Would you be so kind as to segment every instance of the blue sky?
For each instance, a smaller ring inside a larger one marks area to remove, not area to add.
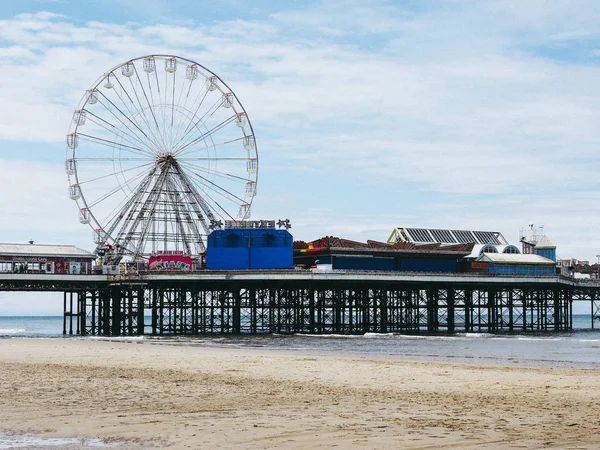
[[[251,118],[257,139],[260,163],[258,190],[253,206],[253,218],[290,218],[295,239],[311,240],[329,234],[360,240],[385,240],[396,226],[500,230],[513,243],[526,223],[542,224],[561,257],[595,260],[600,248],[598,235],[600,187],[598,147],[600,140],[600,7],[594,0],[465,1],[269,1],[48,0],[4,1],[0,5],[0,174],[4,187],[0,200],[0,240],[10,242],[71,243],[92,251],[91,230],[77,221],[77,207],[67,196],[64,141],[75,105],[94,81],[110,68],[135,57],[159,53],[174,54],[197,61],[219,75],[237,94]]]

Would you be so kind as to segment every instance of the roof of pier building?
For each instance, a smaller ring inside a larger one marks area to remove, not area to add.
[[[535,245],[535,249],[555,249],[556,247],[545,234]]]
[[[388,240],[388,244],[394,244],[398,242],[408,242],[418,244],[439,243],[443,245],[451,245],[471,243],[477,245],[483,245],[490,244],[500,246],[505,246],[509,244],[508,242],[500,232],[496,231],[459,230],[451,229],[416,228],[405,227],[397,227],[392,232]]]
[[[520,254],[521,252],[517,246],[511,244],[505,245],[481,244],[475,244],[471,252],[466,258],[469,259],[476,259],[484,254]]]
[[[297,241],[293,244],[296,255],[306,253],[305,257],[315,253],[325,254],[365,255],[382,256],[402,256],[446,258],[462,258],[471,253],[473,247],[473,243],[462,243],[451,245],[443,245],[439,243],[416,244],[409,242],[397,242],[393,244],[371,240],[364,242],[355,241],[332,236],[328,236],[309,242]]]
[[[516,264],[521,265],[525,264],[528,265],[532,264],[537,265],[545,265],[552,266],[556,265],[556,262],[552,260],[536,254],[518,254],[484,253],[475,261],[480,262],[487,262],[497,264],[509,264],[513,265]]]
[[[15,243],[0,243],[0,256],[12,256],[35,257],[49,257],[82,258],[95,259],[95,255],[91,253],[73,245],[47,244],[41,244],[29,243],[25,244]]]

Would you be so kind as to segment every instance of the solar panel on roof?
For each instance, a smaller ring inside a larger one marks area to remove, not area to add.
[[[407,228],[407,230],[413,239],[413,242],[433,242],[433,240],[426,229],[411,228]]]
[[[477,240],[471,231],[461,230],[452,230],[452,234],[455,236],[459,243],[470,243],[477,242]]]
[[[496,235],[497,234],[493,232],[479,231],[475,231],[473,232],[479,241],[480,244],[490,244],[499,245],[501,244]]]
[[[457,241],[452,235],[449,230],[441,229],[430,229],[429,231],[436,241],[436,242],[445,243],[456,243]]]

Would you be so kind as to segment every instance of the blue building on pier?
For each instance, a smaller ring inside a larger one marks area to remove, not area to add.
[[[293,237],[286,229],[263,228],[232,228],[222,230],[214,230],[208,237],[208,243],[206,255],[206,268],[213,270],[247,270],[270,269],[293,269]]]

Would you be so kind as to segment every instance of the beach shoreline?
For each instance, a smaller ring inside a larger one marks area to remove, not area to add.
[[[161,344],[145,340],[122,340],[78,339],[0,339],[0,432],[58,438],[96,438],[125,443],[118,448],[145,448],[153,445],[171,448],[308,448],[338,446],[342,448],[519,448],[598,448],[597,438],[600,434],[600,379],[598,370],[492,366],[461,363],[404,361],[393,359],[314,354],[304,352],[256,348],[226,348]]]

